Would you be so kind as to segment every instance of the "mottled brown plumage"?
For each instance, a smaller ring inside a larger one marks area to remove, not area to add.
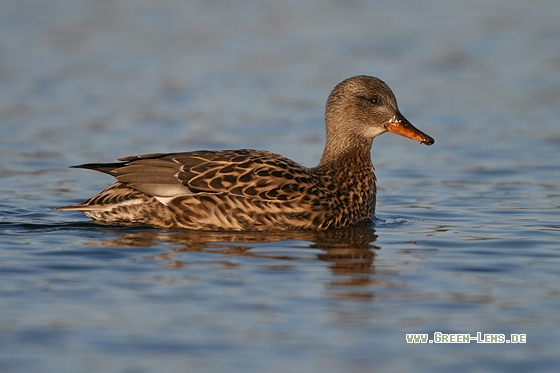
[[[355,76],[338,84],[328,98],[325,115],[327,134],[326,144],[319,166],[308,168],[280,155],[260,150],[197,151],[181,153],[151,154],[121,158],[118,163],[80,165],[75,167],[97,170],[114,176],[118,181],[107,189],[80,204],[59,208],[63,210],[79,210],[99,223],[152,225],[159,227],[204,230],[277,230],[322,229],[345,227],[371,218],[375,208],[376,188],[370,153],[373,138],[387,131],[393,132],[430,145],[434,142],[432,138],[413,127],[399,112],[394,94],[386,84],[377,78],[366,76]]]

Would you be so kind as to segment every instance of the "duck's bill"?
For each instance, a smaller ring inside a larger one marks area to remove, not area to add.
[[[386,127],[387,130],[393,133],[418,141],[423,144],[430,146],[436,141],[433,138],[417,129],[403,116],[397,116],[395,120],[389,123]]]

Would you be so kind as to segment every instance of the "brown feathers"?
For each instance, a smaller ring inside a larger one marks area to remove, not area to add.
[[[120,163],[88,164],[74,167],[97,170],[114,176],[118,181],[107,189],[80,204],[59,209],[81,211],[96,221],[105,224],[141,224],[161,227],[206,230],[275,230],[324,229],[347,226],[370,219],[374,212],[376,188],[370,154],[372,139],[387,130],[388,125],[406,121],[398,111],[394,96],[388,87],[377,78],[358,76],[340,83],[331,94],[326,110],[327,142],[320,164],[315,168],[307,168],[283,156],[263,150],[250,150],[198,151],[182,153],[150,154],[121,158]],[[426,143],[434,141],[413,127]]]

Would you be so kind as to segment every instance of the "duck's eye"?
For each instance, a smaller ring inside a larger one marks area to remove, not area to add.
[[[379,105],[381,104],[381,100],[376,96],[361,96],[360,98],[370,103],[370,104]]]

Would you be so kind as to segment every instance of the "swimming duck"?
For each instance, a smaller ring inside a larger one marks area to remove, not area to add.
[[[387,130],[431,146],[435,140],[417,129],[400,113],[395,96],[386,83],[375,77],[361,75],[345,79],[334,88],[327,101],[325,114],[326,130],[326,144],[318,166],[309,169],[285,157],[268,151],[252,149],[148,154],[122,158],[116,163],[96,163],[73,166],[103,172],[115,177],[118,181],[98,194],[79,204],[57,209],[81,211],[98,223],[116,225],[149,225],[157,227],[199,230],[236,230],[241,231],[323,229],[346,227],[371,219],[375,211],[376,195],[376,181],[370,156],[372,140]]]

